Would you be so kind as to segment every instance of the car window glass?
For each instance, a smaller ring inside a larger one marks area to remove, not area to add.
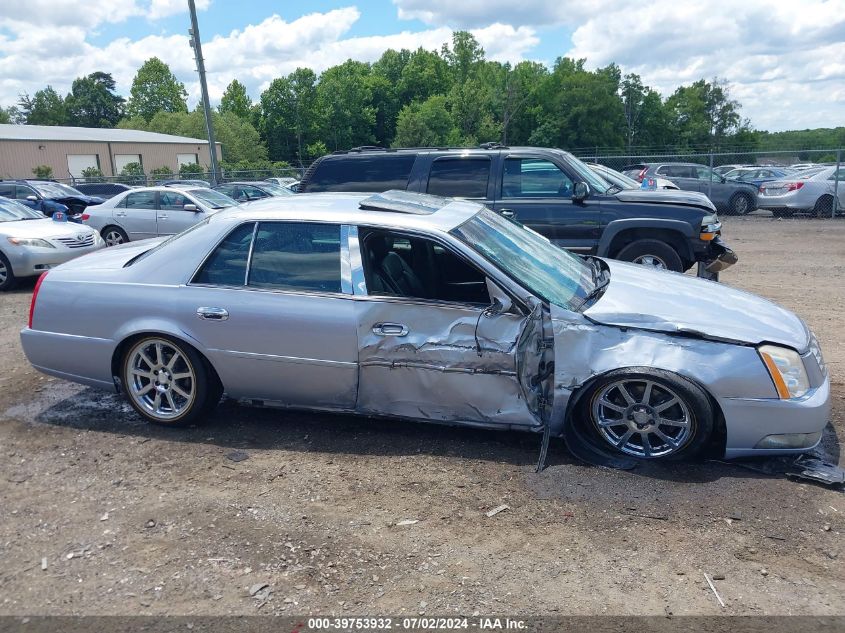
[[[30,187],[22,185],[17,185],[16,190],[16,199],[20,200],[24,200],[31,196],[37,196],[36,191]]]
[[[502,186],[502,198],[527,197],[564,197],[568,198],[572,196],[573,184],[570,178],[553,163],[547,160],[535,159],[508,158],[505,162]]]
[[[307,177],[307,192],[381,192],[392,189],[406,190],[410,173],[416,158],[415,154],[392,154],[366,154],[324,159],[317,164],[313,173]]]
[[[453,159],[438,159],[432,164],[427,189],[428,194],[450,197],[473,198],[486,198],[490,171],[492,162],[487,158],[479,158]]]
[[[126,199],[126,207],[132,209],[156,209],[155,192],[151,191],[147,192],[135,192],[128,195]]]
[[[469,304],[490,305],[490,299],[486,284],[486,275],[479,269],[448,249],[435,242],[422,238],[386,231],[369,230],[365,232],[361,243],[368,294],[376,296],[394,296]]]
[[[240,226],[233,230],[217,247],[208,258],[193,280],[194,283],[228,286],[244,286],[246,278],[246,270],[250,246],[254,231],[255,223],[249,223]]]
[[[673,173],[671,167],[667,166],[660,166],[655,170],[655,174],[661,176],[677,176],[678,174]]]
[[[0,184],[0,196],[10,198],[14,198],[14,185]]]
[[[276,222],[260,223],[255,241],[247,285],[253,287],[284,290],[327,292],[337,293],[341,292],[340,241],[340,226],[335,224]]]
[[[253,199],[268,197],[268,194],[254,186],[245,186],[244,190],[248,196]]]
[[[192,202],[184,195],[177,192],[161,192],[159,198],[160,210],[184,210],[184,205]]]

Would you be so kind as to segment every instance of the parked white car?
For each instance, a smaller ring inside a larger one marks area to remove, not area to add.
[[[108,246],[134,241],[177,234],[221,210],[236,206],[237,202],[226,195],[208,188],[198,187],[175,188],[171,187],[145,187],[124,192],[95,207],[89,207],[81,217],[82,221],[99,232]]]
[[[75,223],[45,218],[41,211],[30,208],[16,201],[0,197],[0,292],[12,289],[20,278],[37,276],[48,270],[79,256],[95,251],[103,247],[104,243],[97,232],[88,227]]]
[[[798,173],[790,177],[765,183],[759,188],[758,207],[771,211],[775,217],[789,217],[796,213],[809,213],[816,217],[831,217],[833,210],[834,192],[838,198],[838,214],[842,214],[845,209],[845,167],[840,167],[838,171],[836,166]]]

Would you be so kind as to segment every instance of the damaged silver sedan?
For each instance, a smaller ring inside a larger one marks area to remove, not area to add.
[[[601,258],[572,256],[533,232],[477,204],[402,192],[372,196],[317,194],[265,201],[215,215],[171,239],[127,244],[63,265],[42,277],[34,293],[29,326],[21,332],[25,354],[37,369],[60,378],[123,392],[137,412],[151,422],[172,426],[199,423],[225,395],[244,403],[543,433],[544,440],[573,430],[599,450],[642,459],[689,457],[706,449],[731,457],[806,451],[818,443],[829,416],[829,379],[816,339],[798,316],[761,298],[716,283]]]

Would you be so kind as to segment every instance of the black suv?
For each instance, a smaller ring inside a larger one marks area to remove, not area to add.
[[[682,272],[699,263],[699,275],[711,278],[737,261],[736,255],[720,240],[720,227],[713,204],[702,195],[678,191],[623,190],[605,181],[577,158],[562,150],[527,147],[507,147],[495,145],[476,148],[428,148],[404,149],[358,148],[323,156],[311,165],[300,183],[299,192],[379,192],[396,189],[477,200],[505,216],[517,220],[545,236],[557,245],[584,254],[594,254]]]

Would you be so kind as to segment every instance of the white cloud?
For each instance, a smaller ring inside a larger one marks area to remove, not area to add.
[[[151,0],[147,15],[152,21],[180,13],[187,12],[187,4],[186,0]],[[210,0],[196,0],[195,5],[198,12],[207,9],[210,4]]]
[[[599,15],[612,4],[611,0],[594,0],[587,2],[580,0],[465,0],[458,2],[452,0],[393,0],[399,18],[407,20],[415,19],[431,25],[468,29],[486,26],[497,20],[518,26],[544,26],[576,23],[589,15]],[[643,11],[638,9],[631,12],[638,15]]]

